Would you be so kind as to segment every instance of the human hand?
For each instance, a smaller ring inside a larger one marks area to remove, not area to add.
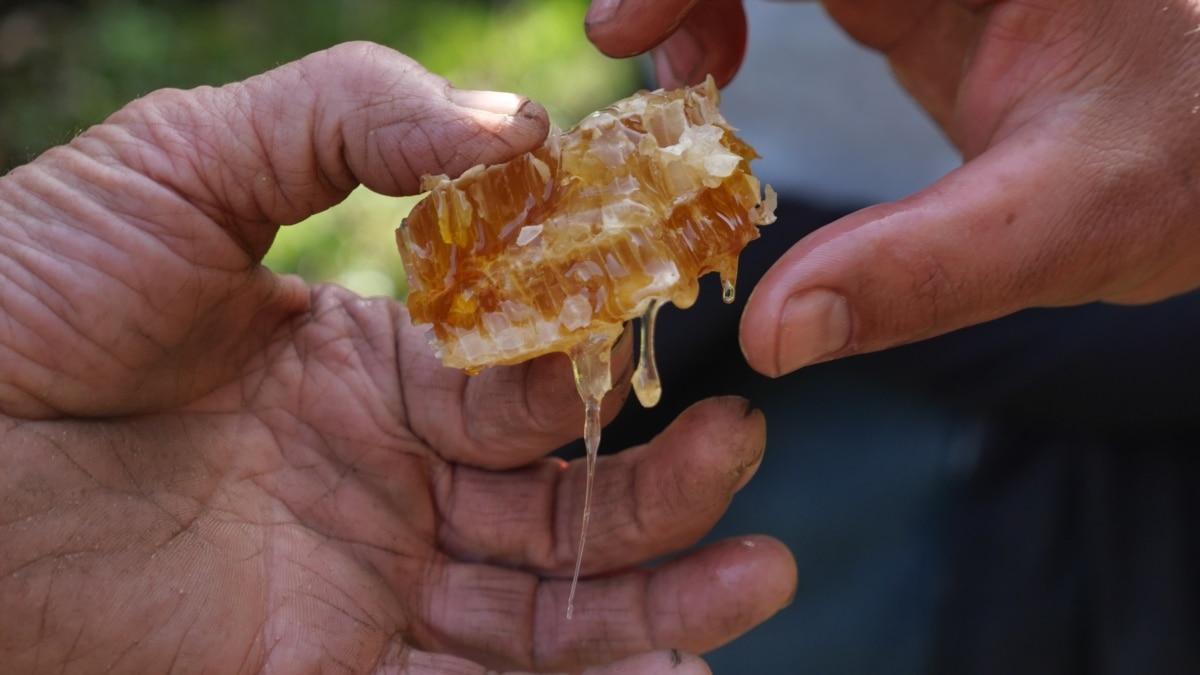
[[[1172,0],[1155,4],[1103,1],[827,0],[823,6],[854,38],[886,54],[898,78],[963,151],[965,165],[924,190],[898,202],[878,205],[836,221],[801,241],[781,258],[749,299],[741,330],[743,348],[752,366],[774,376],[816,362],[918,340],[1034,306],[1062,306],[1089,302],[1148,303],[1200,286],[1200,230],[1194,223],[1200,200],[1196,185],[1200,156],[1195,152],[1200,125],[1200,8],[1194,0]],[[622,32],[625,49],[647,48],[666,37],[637,30],[636,25],[685,27],[702,58],[682,59],[677,48],[672,70],[685,82],[702,78],[705,67],[725,72],[739,65],[741,30],[734,21],[723,35],[720,21],[705,20],[705,29],[692,30],[694,12],[732,12],[736,1],[656,2],[626,0],[609,23],[589,27],[589,34],[603,49]],[[633,17],[654,12],[658,24]]]
[[[687,546],[705,534],[762,457],[763,420],[737,399],[701,402],[649,444],[602,459],[575,619],[563,619],[581,512],[583,468],[542,456],[580,433],[583,415],[565,359],[548,358],[471,377],[440,367],[398,303],[275,275],[259,264],[278,227],[335,204],[360,182],[383,194],[413,194],[422,173],[458,173],[477,163],[503,161],[544,140],[548,122],[538,105],[509,95],[456,91],[395,51],[354,43],[331,49],[235,85],[149,94],[69,143],[0,178],[0,347],[5,365],[0,380],[0,664],[2,673],[307,672],[478,673],[487,668],[575,670],[636,655],[595,672],[707,672],[700,660],[668,649],[709,650],[761,621],[785,603],[795,583],[794,561],[780,543],[763,537],[718,543],[647,570],[632,567]],[[605,402],[610,417],[627,391],[631,357],[626,344],[613,355],[621,387]]]

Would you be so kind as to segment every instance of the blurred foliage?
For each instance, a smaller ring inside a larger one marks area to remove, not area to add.
[[[637,85],[634,64],[603,58],[587,43],[581,27],[587,0],[249,0],[7,0],[0,10],[0,171],[5,171],[70,138],[139,95],[161,87],[187,87],[235,81],[340,42],[364,38],[402,51],[460,87],[517,91],[545,104],[557,126],[569,126],[588,112],[629,93]],[[336,281],[366,294],[402,294],[402,275],[391,234],[413,200],[387,199],[360,189],[340,206],[282,231],[265,263],[278,271],[298,273],[310,280]]]

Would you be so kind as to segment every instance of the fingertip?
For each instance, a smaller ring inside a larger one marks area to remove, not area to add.
[[[714,649],[744,634],[788,605],[794,597],[798,581],[798,571],[795,558],[781,541],[765,535],[749,535],[724,540],[708,545],[684,557],[674,559],[659,568],[650,586],[651,605],[672,609],[657,613],[661,621],[654,629],[664,642],[677,644],[681,648],[701,653]]]
[[[782,375],[777,369],[774,362],[763,355],[770,352],[772,348],[764,348],[760,346],[761,340],[757,331],[747,331],[743,328],[740,340],[740,346],[743,357],[753,370],[767,377],[776,378]]]
[[[603,457],[597,474],[599,502],[610,506],[594,515],[593,527],[607,540],[584,561],[591,570],[634,565],[690,547],[706,535],[726,511],[735,492],[745,486],[761,465],[765,448],[765,422],[761,411],[751,409],[746,399],[733,396],[707,399],[690,407],[649,443]],[[582,512],[573,500],[583,493],[585,466],[576,462],[560,484],[560,502],[573,517]],[[578,522],[564,519],[564,542],[573,543]],[[571,561],[574,551],[569,545],[563,548],[562,566]]]
[[[523,128],[533,130],[538,141],[543,141],[549,134],[550,121],[548,112],[542,104],[524,97],[524,102],[513,117],[513,122]]]
[[[667,54],[676,77],[687,84],[697,84],[711,74],[718,87],[724,87],[732,81],[744,59],[748,43],[748,24],[741,0],[710,0],[697,5],[669,41],[663,44],[661,49]]]
[[[708,528],[723,513],[733,494],[746,485],[761,465],[766,447],[766,425],[764,415],[743,398],[735,396],[708,398],[689,407],[648,445],[652,453],[644,468],[642,484],[648,492],[644,497],[647,503],[663,504],[662,515],[670,526],[682,531],[685,521],[697,528]]]
[[[794,555],[780,540],[764,535],[748,535],[723,541],[714,546],[726,553],[714,576],[729,596],[742,598],[746,614],[747,629],[764,621],[789,605],[795,597],[798,584],[798,568]]]
[[[605,55],[623,59],[652,50],[658,87],[671,88],[702,82],[710,73],[719,87],[729,84],[740,66],[747,46],[747,22],[741,0],[594,0],[585,19],[585,31],[590,41]]]
[[[495,136],[501,143],[491,150],[497,153],[496,161],[504,161],[518,154],[532,150],[544,142],[549,132],[549,117],[544,107],[531,99],[514,93],[505,92],[455,89],[451,87],[448,93],[448,99],[469,116],[471,120],[483,130]],[[481,153],[480,163],[492,163],[486,153]]]
[[[845,297],[828,289],[799,290],[789,296],[783,305],[780,316],[774,368],[775,372],[782,374],[791,373],[805,366],[821,361],[842,350],[850,342],[851,320],[849,305]]]
[[[748,400],[739,396],[730,395],[714,397],[697,402],[684,410],[654,442],[670,442],[677,445],[689,447],[691,453],[700,453],[706,447],[712,449],[715,457],[724,457],[731,454],[740,460],[761,455],[765,440],[765,418],[760,411],[753,408]]]
[[[746,45],[745,20],[739,5],[714,16],[712,11],[698,11],[691,16],[666,40],[652,51],[657,86],[667,89],[698,84],[711,75],[718,87],[724,87],[734,78],[744,57]]]
[[[712,483],[713,488],[722,491],[726,500],[748,483],[762,462],[766,445],[766,420],[761,411],[753,408],[747,399],[737,396],[721,396],[700,401],[684,411],[662,436],[684,455],[683,459],[690,471],[710,470],[721,476]]]
[[[753,454],[740,460],[734,471],[737,478],[733,488],[735,493],[744,488],[755,475],[762,463],[765,453],[766,424],[765,416],[760,409],[747,408],[746,416],[758,429],[758,435],[762,440]]]
[[[703,80],[708,73],[704,65],[704,55],[699,44],[690,31],[682,28],[651,53],[658,87],[669,89],[695,84]],[[718,86],[725,84],[721,82]]]
[[[688,26],[698,26],[696,36],[702,38],[695,46],[714,53],[725,52],[726,43],[744,44],[745,19],[740,0],[594,0],[583,23],[588,39],[605,55],[616,58],[631,57],[665,45],[675,39]],[[703,52],[692,48],[692,56],[698,59]]]
[[[1076,304],[1097,299],[1097,287],[1114,279],[1113,240],[1103,234],[1103,215],[1093,216],[1093,226],[1082,230],[1065,225],[1093,215],[1090,199],[1068,190],[1062,194],[1045,191],[1046,176],[1076,171],[1084,164],[1071,145],[1032,131],[1014,134],[921,191],[897,201],[881,203],[841,217],[810,234],[784,253],[760,280],[747,303],[740,326],[740,342],[748,363],[757,371],[775,377],[809,364],[912,343],[1032,307]]]
[[[824,246],[837,237],[838,230],[853,227],[844,219],[810,236],[785,253],[759,282],[747,301],[739,325],[739,342],[744,358],[754,370],[769,377],[779,377],[810,365],[854,352],[856,347],[856,306],[852,304],[837,276],[827,271],[841,266],[849,256],[831,251],[838,245]]]
[[[451,88],[448,93],[448,97],[452,103],[460,107],[504,117],[514,117],[530,101],[526,98],[513,93],[508,92],[477,90],[466,90]]]
[[[763,535],[752,535],[738,539],[739,545],[744,549],[757,552],[764,578],[770,582],[764,589],[768,597],[774,598],[775,604],[769,616],[791,604],[797,591],[799,575],[798,563],[793,553],[783,542],[775,538]]]
[[[495,91],[458,89],[411,58],[388,47],[366,42],[344,43],[301,60],[301,81],[311,88],[318,110],[312,117],[320,123],[312,136],[322,142],[317,152],[326,174],[337,175],[340,183],[360,182],[375,192],[390,195],[414,194],[420,191],[422,175],[458,175],[475,165],[501,163],[538,147],[547,138],[550,120],[543,106],[519,94]]]
[[[612,58],[626,58],[641,54],[655,47],[668,37],[685,17],[688,10],[695,0],[650,0],[655,5],[646,8],[647,0],[593,0],[584,19],[584,28],[586,36],[601,53]]]
[[[775,351],[775,332],[771,323],[762,319],[763,312],[759,308],[763,302],[761,295],[769,291],[760,281],[748,298],[739,323],[739,344],[743,357],[751,368],[763,375],[774,378],[779,376],[773,359],[768,357]]]

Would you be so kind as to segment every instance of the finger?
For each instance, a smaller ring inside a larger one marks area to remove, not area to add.
[[[543,582],[537,615],[542,624],[535,634],[544,636],[540,650],[548,663],[560,663],[581,648],[580,643],[595,643],[595,635],[603,635],[597,655],[609,652],[618,644],[633,652],[669,646],[702,654],[730,642],[788,605],[796,591],[797,569],[793,556],[781,542],[769,537],[749,536],[717,542],[649,570],[636,570],[626,574],[581,582],[575,598],[574,620],[565,622],[560,619],[570,586],[569,580]],[[632,611],[633,616],[620,620],[618,616]]]
[[[430,351],[426,340],[407,325],[403,326],[400,362],[405,371],[402,382],[407,422],[415,432],[448,461],[489,469],[510,468],[524,465],[583,435],[584,404],[575,384],[571,363],[564,354],[550,354],[518,365],[487,368],[473,377],[456,370],[445,368]],[[628,395],[633,368],[632,342],[628,327],[613,349],[610,360],[613,388],[602,401],[602,422],[608,422],[618,413]]]
[[[668,88],[697,84],[711,74],[719,88],[731,82],[745,57],[747,45],[747,22],[741,0],[708,0],[697,5],[672,35],[653,51],[657,86]]]
[[[374,671],[374,675],[489,675],[497,672],[469,660],[443,654],[435,654],[415,649],[400,642],[390,653],[384,656]],[[711,671],[701,658],[673,648],[640,654],[609,664],[584,671],[584,675],[651,675],[669,670],[674,675],[710,675]],[[522,675],[516,671],[505,671],[505,675]]]
[[[750,410],[744,399],[730,397],[706,400],[689,408],[651,443],[600,459],[597,465],[587,547],[583,560],[583,573],[598,573],[641,563],[681,549],[696,542],[708,532],[728,507],[734,493],[748,481],[761,463],[765,442],[765,425],[761,412]],[[438,507],[445,519],[439,534],[442,549],[458,558],[496,563],[567,576],[572,572],[579,544],[586,470],[583,459],[563,468],[561,462],[547,461],[520,470],[500,473],[457,467],[448,489],[437,493]]]
[[[693,7],[708,0],[593,0],[585,17],[585,30],[588,37],[601,52],[609,56],[621,58],[644,53],[664,41],[679,27]]]
[[[358,184],[387,195],[416,194],[422,174],[457,174],[476,164],[502,162],[543,142],[549,127],[543,108],[511,93],[460,91],[400,53],[371,43],[348,43],[317,53],[245,81],[214,89],[156,92],[121,110],[88,135],[106,145],[129,167],[174,190],[222,224],[258,258],[266,250],[277,224],[294,222],[339,202]]]
[[[593,2],[585,22],[588,37],[602,53],[616,57],[627,57],[654,49],[658,86],[671,87],[702,82],[710,72],[720,87],[731,81],[742,61],[747,45],[747,24],[741,0],[623,0],[619,2]]]
[[[780,541],[763,537],[749,537],[717,543],[656,567],[580,581],[572,620],[565,619],[569,579],[544,580],[508,567],[458,563],[443,566],[435,574],[421,615],[426,620],[415,628],[415,638],[424,648],[465,656],[494,668],[545,670],[574,670],[654,649],[673,648],[700,653],[724,644],[766,619],[788,603],[797,584],[795,561]]]
[[[1136,296],[1143,300],[1186,289],[1196,281],[1168,276],[1167,272],[1186,269],[1197,247],[1186,221],[1196,198],[1183,182],[1169,187],[1162,182],[1162,157],[1151,154],[1138,156],[1089,136],[1077,141],[1075,129],[1052,128],[1050,122],[1029,125],[929,188],[905,200],[864,210],[831,224],[798,243],[766,274],[749,300],[741,325],[742,348],[753,368],[774,376],[816,362],[922,339],[1033,306],[1056,306],[1123,297],[1139,288],[1159,294]],[[1179,245],[1182,232],[1188,235],[1188,245]],[[1060,127],[1068,116],[1054,117]],[[1165,285],[1146,285],[1156,278]]]

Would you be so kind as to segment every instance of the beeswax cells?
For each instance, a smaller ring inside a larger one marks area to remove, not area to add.
[[[414,324],[428,325],[432,344],[446,365],[476,371],[490,365],[517,363],[551,351],[570,352],[589,341],[614,341],[627,320],[644,315],[652,303],[670,301],[683,309],[695,302],[698,276],[717,270],[729,295],[736,280],[737,254],[758,235],[757,226],[773,221],[773,199],[764,200],[748,165],[755,151],[738,139],[718,111],[718,94],[712,81],[686,89],[640,93],[593,114],[569,131],[552,133],[543,147],[503,165],[473,168],[454,181],[442,176],[424,178],[430,195],[416,206],[397,234],[410,289],[407,304]]]

